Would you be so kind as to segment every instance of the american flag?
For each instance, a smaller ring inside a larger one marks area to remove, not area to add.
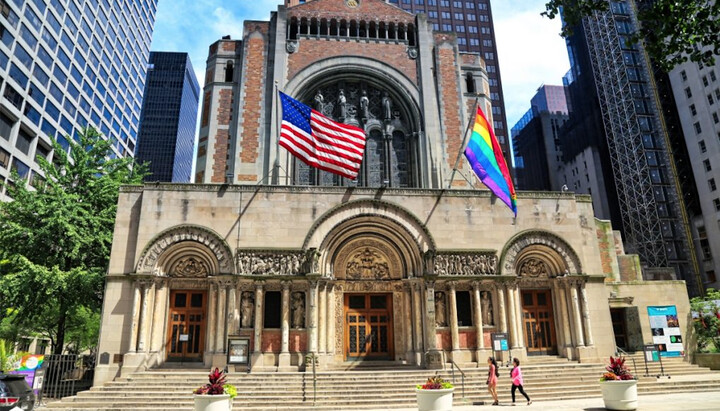
[[[308,165],[354,180],[357,176],[362,162],[366,141],[365,132],[360,128],[332,121],[317,111],[280,92],[283,113],[279,144]]]

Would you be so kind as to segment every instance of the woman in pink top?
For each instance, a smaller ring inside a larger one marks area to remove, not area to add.
[[[499,372],[495,358],[489,357],[487,361],[489,366],[487,383],[488,387],[488,390],[492,397],[494,401],[492,405],[499,405],[497,390],[497,384]]]
[[[525,392],[523,388],[523,379],[522,372],[520,368],[520,362],[518,358],[514,358],[513,361],[514,367],[511,372],[512,386],[511,392],[512,400],[512,405],[515,406],[515,392],[518,388],[520,392],[527,400],[527,405],[530,405],[532,402],[529,397]]]

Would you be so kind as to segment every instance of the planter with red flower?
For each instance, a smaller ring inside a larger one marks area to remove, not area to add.
[[[611,410],[634,410],[638,408],[637,385],[637,381],[630,372],[625,363],[625,357],[610,357],[610,364],[606,367],[606,371],[601,378],[600,381],[605,408]]]
[[[420,384],[416,386],[416,396],[419,411],[447,411],[452,410],[454,388],[452,384],[438,376],[435,376],[428,379],[425,384]]]
[[[193,391],[194,397],[194,411],[232,411],[232,400],[237,394],[235,386],[226,383],[226,375],[216,367],[209,375],[209,383],[204,385]]]

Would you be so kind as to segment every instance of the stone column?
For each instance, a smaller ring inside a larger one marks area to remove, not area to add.
[[[411,361],[413,350],[413,326],[412,303],[412,285],[408,283],[403,283],[403,317],[401,320],[404,326],[403,329],[405,336],[405,361]]]
[[[568,298],[567,294],[568,290],[568,283],[564,281],[558,284],[559,303],[561,314],[561,323],[560,321],[565,339],[565,348],[573,346],[573,337],[571,323],[572,325],[572,316],[568,304]]]
[[[562,316],[562,312],[560,296],[560,291],[557,282],[553,280],[550,280],[551,282],[553,309],[553,318],[556,328],[558,347],[558,352],[561,354],[565,345],[564,322],[564,318]]]
[[[329,283],[326,285],[327,299],[327,318],[326,327],[327,331],[326,348],[326,354],[333,354],[335,351],[335,333],[336,301],[335,297],[334,284]]]
[[[167,302],[167,292],[166,280],[159,278],[155,280],[155,290],[153,314],[150,342],[150,352],[158,352],[162,351],[165,331],[165,325],[168,320],[165,314],[165,306]]]
[[[139,281],[134,281],[131,285],[133,292],[133,302],[131,316],[132,314],[131,329],[131,335],[129,344],[128,351],[129,352],[133,353],[137,351],[138,327],[138,323],[141,300],[141,289]]]
[[[289,281],[282,281],[281,308],[281,351],[279,357],[279,367],[289,367],[290,365],[289,340],[290,324],[290,287],[292,283]]]
[[[509,334],[511,346],[513,350],[518,349],[517,319],[517,305],[515,301],[514,285],[508,284],[507,289],[507,300],[509,323]]]
[[[264,307],[263,300],[263,289],[264,281],[255,281],[255,296],[254,319],[254,343],[253,352],[256,354],[261,354],[262,346],[263,318],[263,311]]]
[[[215,351],[217,353],[225,353],[225,341],[226,305],[226,293],[224,281],[221,280],[217,285],[217,290],[216,297],[217,301],[216,310],[216,337],[215,344],[216,342]]]
[[[326,283],[324,282],[319,285],[319,298],[318,327],[318,353],[325,353],[326,349],[327,333],[326,325],[327,317],[327,294]]]
[[[207,324],[208,328],[207,333],[208,338],[207,343],[207,347],[206,351],[210,353],[214,353],[215,351],[216,309],[217,304],[216,297],[217,284],[210,281],[208,289],[208,315]]]
[[[457,309],[456,290],[457,282],[455,281],[448,282],[450,298],[449,299],[450,310],[449,311],[450,318],[451,340],[451,345],[453,354],[460,349],[459,340],[459,334],[457,314]]]
[[[437,350],[436,333],[436,323],[435,304],[434,297],[435,299],[434,281],[426,281],[426,296],[425,300],[426,308],[426,315],[424,321],[426,327],[425,346],[427,351]]]
[[[585,340],[586,346],[592,346],[594,345],[591,328],[588,301],[586,288],[586,284],[584,281],[580,286],[581,297],[582,303],[582,317],[584,322]]]
[[[414,333],[414,347],[415,363],[419,365],[423,364],[423,359],[422,354],[424,350],[423,339],[424,332],[423,331],[422,296],[422,285],[418,282],[416,282],[411,285],[413,312],[412,321]]]
[[[476,346],[476,350],[484,349],[484,339],[482,319],[482,311],[480,291],[480,281],[473,281],[473,323],[475,326]],[[479,365],[479,359],[479,352],[477,355]]]
[[[516,307],[516,323],[518,346],[520,349],[524,348],[524,315],[522,307],[521,294],[520,289],[518,284],[514,290]]]
[[[498,311],[499,320],[500,332],[504,333],[508,332],[507,324],[507,320],[505,308],[504,290],[505,286],[501,283],[496,285],[497,295],[497,301],[499,310]]]
[[[318,307],[318,280],[311,280],[308,282],[309,286],[306,323],[308,331],[308,351],[316,354],[318,351],[318,331],[317,327]]]
[[[577,345],[579,347],[585,346],[585,344],[583,336],[582,321],[578,295],[577,284],[573,281],[570,288],[572,304],[573,308],[573,316],[575,328]]]
[[[137,352],[146,352],[146,339],[148,334],[147,325],[148,309],[149,301],[148,301],[150,289],[153,284],[151,280],[144,280],[140,282],[142,298],[138,324],[138,333]]]
[[[239,310],[238,306],[236,290],[236,286],[235,282],[230,282],[226,288],[227,298],[227,313],[226,336],[233,334],[237,334],[239,326]]]

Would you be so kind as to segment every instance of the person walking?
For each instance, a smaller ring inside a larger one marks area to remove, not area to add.
[[[488,373],[487,383],[488,387],[488,391],[491,395],[494,401],[492,405],[499,405],[497,390],[497,383],[499,375],[499,372],[496,361],[493,357],[489,357],[487,361],[489,366]]]
[[[513,358],[513,364],[514,366],[511,372],[512,385],[511,392],[512,401],[512,405],[515,406],[515,392],[518,388],[520,392],[527,400],[527,405],[530,405],[532,402],[529,397],[525,392],[523,388],[523,378],[522,371],[520,368],[520,362],[518,358]]]

